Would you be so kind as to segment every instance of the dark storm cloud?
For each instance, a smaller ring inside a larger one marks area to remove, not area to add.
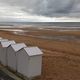
[[[44,16],[53,17],[55,16],[56,17],[68,16],[72,16],[77,17],[78,16],[79,18],[80,12],[80,0],[0,0],[0,1],[12,6],[18,6],[19,7],[20,6],[22,11],[27,12],[31,14],[40,15]]]

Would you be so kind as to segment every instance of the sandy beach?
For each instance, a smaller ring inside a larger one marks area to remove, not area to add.
[[[42,75],[38,77],[37,77],[33,80],[79,80],[80,78],[80,32],[79,30],[73,31],[60,31],[53,29],[45,29],[29,28],[24,28],[18,29],[17,27],[16,31],[12,29],[12,32],[11,29],[0,29],[0,37],[6,38],[11,40],[15,40],[17,42],[23,42],[28,46],[38,46],[43,52],[44,53],[43,56],[42,73]]]

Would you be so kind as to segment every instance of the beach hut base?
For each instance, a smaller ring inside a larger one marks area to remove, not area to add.
[[[33,80],[34,78],[33,77],[29,78],[26,76],[25,76],[22,74],[18,72],[15,74],[24,80]]]

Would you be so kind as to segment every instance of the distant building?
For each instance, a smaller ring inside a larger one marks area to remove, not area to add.
[[[8,57],[7,55],[8,60],[7,58],[8,62],[8,67],[13,70],[16,71],[17,63],[17,55],[16,57],[17,51],[18,51],[22,48],[24,47],[28,47],[23,43],[17,43],[19,44],[10,45],[7,49]]]
[[[1,57],[1,63],[5,66],[7,66],[7,47],[12,44],[15,44],[15,41],[11,40],[13,41],[2,41],[1,43],[2,49],[1,47],[2,50],[0,55]]]
[[[23,74],[23,75],[28,77],[29,78],[41,75],[42,61],[42,54],[43,54],[41,50],[37,47],[28,47],[24,48],[18,51],[17,54],[17,69],[19,73]]]

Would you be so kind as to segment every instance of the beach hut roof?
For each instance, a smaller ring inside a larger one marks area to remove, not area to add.
[[[9,41],[3,41],[5,42],[2,41],[1,43],[2,47],[7,47],[12,44],[15,44],[15,41],[13,40]]]
[[[8,39],[0,39],[0,42],[4,41],[8,41]]]
[[[37,47],[28,47],[24,48],[24,49],[29,56],[32,56],[39,55],[43,54],[41,50]]]
[[[23,43],[17,43],[19,44],[15,44],[11,45],[15,52],[16,51],[17,51],[23,48],[24,47],[28,47]]]
[[[1,37],[0,37],[1,40],[3,38]]]

